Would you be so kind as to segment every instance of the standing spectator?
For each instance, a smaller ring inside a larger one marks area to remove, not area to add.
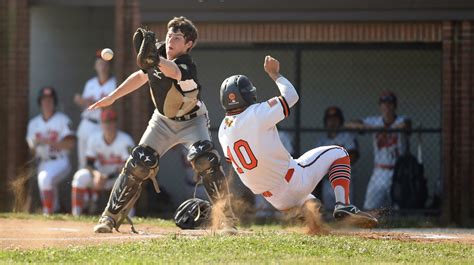
[[[72,215],[79,216],[87,205],[96,209],[99,192],[111,190],[122,167],[129,155],[131,149],[134,145],[132,138],[127,134],[117,129],[117,113],[110,109],[102,110],[101,117],[101,123],[102,131],[94,134],[89,138],[86,153],[87,160],[86,167],[78,170],[74,175],[72,186]]]
[[[43,210],[43,214],[50,215],[59,209],[59,201],[57,197],[57,185],[69,174],[70,170],[69,151],[75,146],[75,137],[71,129],[71,121],[66,115],[56,110],[58,102],[56,91],[51,87],[45,87],[40,90],[38,98],[38,103],[40,106],[41,114],[30,120],[28,126],[26,140],[30,150],[34,156],[39,161],[37,178]]]
[[[100,115],[101,111],[100,109],[88,110],[87,108],[93,103],[99,100],[113,91],[116,87],[116,79],[111,75],[109,62],[104,60],[100,56],[100,51],[97,51],[94,67],[97,75],[86,82],[82,95],[76,94],[73,101],[82,109],[81,119],[82,119],[79,125],[77,134],[78,136],[78,168],[84,168],[86,163],[86,149],[89,136],[100,130]]]
[[[405,152],[406,146],[404,139],[404,134],[397,132],[391,132],[381,131],[373,134],[374,162],[374,168],[373,173],[369,181],[365,198],[364,208],[368,210],[375,209],[383,207],[387,207],[391,205],[391,198],[390,193],[392,182],[393,172],[395,163],[398,157]],[[365,129],[375,128],[382,129],[404,129],[409,130],[411,127],[411,122],[407,117],[396,115],[397,97],[393,92],[387,90],[382,92],[379,97],[379,107],[381,115],[377,116],[373,116],[351,122],[346,125],[348,128]]]
[[[326,109],[323,117],[324,127],[329,130],[325,135],[317,140],[316,147],[332,145],[340,146],[345,148],[349,154],[351,167],[359,159],[359,149],[357,140],[354,134],[347,132],[338,132],[337,130],[342,128],[344,124],[344,117],[342,111],[336,106],[331,106]],[[322,197],[325,209],[332,209],[336,203],[333,189],[328,179],[324,177],[322,185]]]

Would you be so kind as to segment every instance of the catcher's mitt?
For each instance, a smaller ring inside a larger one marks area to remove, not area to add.
[[[135,50],[137,54],[140,52],[140,48],[144,38],[144,36],[147,30],[142,28],[138,28],[134,34],[133,37],[133,45]]]
[[[133,41],[135,48],[137,52],[137,65],[142,69],[147,69],[157,67],[160,61],[160,59],[157,47],[157,40],[154,32],[140,28],[138,28],[133,37]],[[137,44],[141,41],[141,44]]]
[[[211,206],[210,202],[196,198],[192,198],[194,199],[189,199],[182,203],[177,209],[174,215],[174,220],[176,225],[182,229],[195,229],[199,228],[204,227],[208,224],[210,220]]]

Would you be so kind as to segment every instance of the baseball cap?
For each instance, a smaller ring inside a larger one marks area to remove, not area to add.
[[[340,108],[336,106],[329,106],[325,111],[324,115],[324,119],[323,121],[325,125],[327,123],[327,119],[331,117],[336,117],[340,119],[343,124],[344,122],[344,117],[342,112]]]
[[[101,114],[101,121],[104,122],[116,121],[117,119],[117,112],[111,109],[105,109],[107,110],[103,110]]]
[[[381,92],[379,98],[379,103],[387,102],[391,102],[395,104],[396,106],[397,102],[397,98],[394,92],[393,92],[389,90],[385,90]]]
[[[47,96],[52,97],[54,96],[54,92],[52,88],[50,87],[46,87],[42,88],[40,93],[42,94],[40,96],[42,97]]]
[[[57,96],[56,92],[54,88],[50,86],[46,86],[46,87],[41,88],[38,95],[38,104],[40,104],[41,99],[45,97],[49,97],[53,98],[55,105],[57,104]]]

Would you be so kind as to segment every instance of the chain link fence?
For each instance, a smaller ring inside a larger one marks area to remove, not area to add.
[[[262,68],[264,56],[270,54],[281,62],[281,73],[294,84],[300,94],[300,101],[292,110],[290,117],[279,124],[280,131],[290,137],[293,156],[297,157],[315,146],[318,140],[329,132],[323,125],[323,117],[325,109],[330,106],[338,106],[343,112],[346,122],[380,114],[378,102],[380,92],[387,89],[393,91],[398,98],[397,114],[409,117],[412,122],[412,130],[408,137],[411,152],[416,155],[421,150],[429,194],[426,208],[438,208],[438,201],[434,199],[441,189],[441,117],[442,53],[440,44],[309,44],[307,45],[259,45],[237,46],[198,46],[193,52],[193,56],[198,65],[198,74],[203,88],[202,95],[209,110],[213,138],[217,143],[217,130],[224,114],[219,102],[219,91],[221,83],[226,77],[236,74],[246,74],[258,89],[258,100],[263,101],[279,94],[278,89]],[[357,205],[363,206],[367,186],[374,167],[373,133],[381,133],[380,128],[354,132],[359,144],[360,159],[353,165],[353,202]]]

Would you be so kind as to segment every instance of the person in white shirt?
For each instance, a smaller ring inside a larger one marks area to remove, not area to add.
[[[123,165],[129,156],[134,143],[130,135],[117,129],[117,113],[111,109],[104,109],[101,114],[101,121],[102,131],[94,134],[89,138],[86,152],[87,160],[86,167],[78,170],[74,175],[72,185],[72,213],[75,217],[81,215],[84,209],[88,205],[92,208],[97,208],[95,204],[97,203],[99,192],[111,190],[118,176]]]
[[[57,95],[55,91],[52,87],[45,87],[40,90],[38,101],[42,113],[30,120],[28,124],[26,139],[30,150],[36,159],[39,161],[37,178],[43,210],[43,214],[48,215],[52,214],[59,209],[59,202],[57,194],[57,186],[69,173],[71,168],[68,155],[70,150],[74,147],[76,138],[71,128],[71,120],[62,112],[56,111],[56,107],[58,103]]]
[[[371,210],[391,206],[391,197],[390,193],[395,163],[398,157],[406,151],[406,134],[399,132],[387,132],[381,131],[373,134],[374,165],[374,169],[367,188],[364,205],[364,209]],[[381,115],[368,117],[347,123],[345,127],[359,129],[402,129],[409,130],[411,127],[411,122],[409,118],[402,116],[396,114],[397,98],[394,92],[386,90],[381,92],[379,99],[379,106]]]
[[[264,69],[277,85],[281,95],[260,103],[256,103],[256,89],[247,77],[242,75],[235,75],[228,78],[222,83],[220,94],[221,103],[226,112],[226,116],[219,127],[219,138],[224,154],[235,170],[244,184],[255,194],[261,194],[277,209],[281,211],[304,207],[308,204],[313,205],[317,208],[320,206],[311,193],[324,176],[328,174],[337,201],[333,214],[336,219],[349,219],[356,224],[373,227],[378,223],[377,219],[350,204],[349,194],[350,178],[350,161],[347,151],[341,146],[326,146],[313,149],[307,152],[297,159],[293,159],[283,145],[278,135],[276,124],[289,115],[290,108],[295,105],[299,98],[295,89],[291,83],[279,73],[280,66],[279,61],[267,55],[264,62]]]
[[[331,145],[335,145],[343,147],[347,150],[350,158],[351,166],[352,167],[359,157],[358,143],[354,134],[349,132],[338,132],[337,130],[342,128],[344,124],[344,116],[340,108],[333,106],[329,106],[325,111],[323,120],[325,128],[329,131],[319,138],[315,147],[318,147]],[[336,204],[334,193],[329,180],[325,178],[322,183],[322,198],[325,209],[331,209]],[[353,177],[354,173],[355,172],[351,172]],[[351,187],[351,195],[352,193],[352,186]]]
[[[96,109],[92,110],[86,109],[91,105],[113,91],[116,87],[116,79],[110,74],[110,62],[103,60],[100,56],[100,52],[97,52],[94,67],[97,75],[86,82],[82,95],[76,94],[73,101],[82,109],[81,117],[81,121],[79,125],[77,134],[78,138],[78,168],[84,168],[86,163],[86,151],[88,138],[93,134],[101,130],[100,123],[100,117],[101,109]]]

